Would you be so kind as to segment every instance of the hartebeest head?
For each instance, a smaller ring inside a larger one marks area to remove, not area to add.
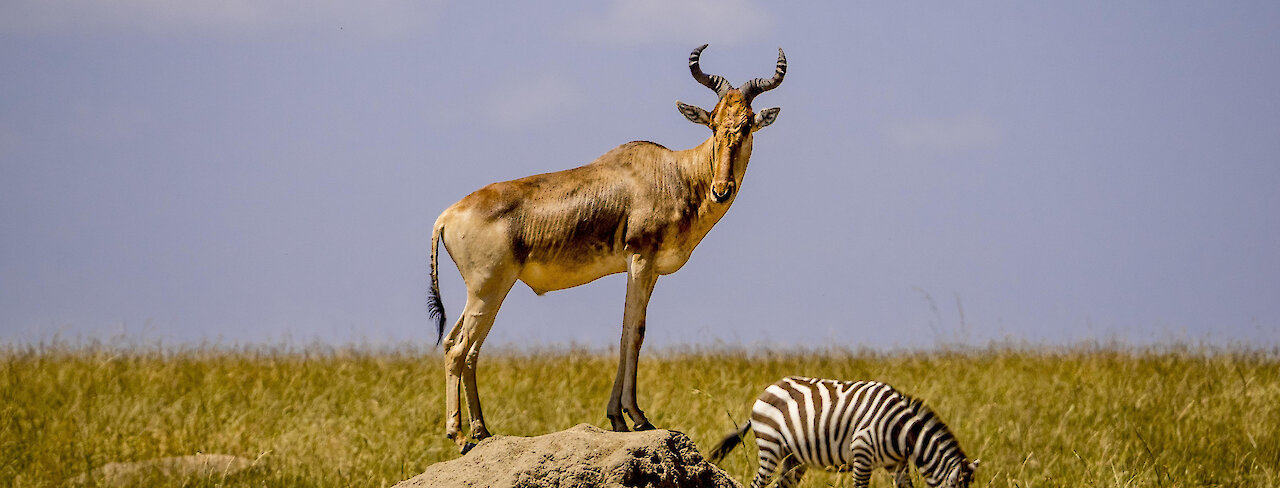
[[[754,113],[750,105],[755,96],[777,87],[783,80],[787,66],[785,55],[780,47],[774,76],[770,79],[756,78],[745,83],[739,88],[735,88],[723,77],[716,75],[707,75],[701,70],[699,62],[701,52],[706,48],[706,43],[692,51],[689,60],[689,68],[695,80],[714,91],[720,97],[712,112],[677,101],[678,108],[690,121],[707,126],[713,130],[715,142],[712,159],[714,178],[711,188],[711,196],[716,202],[723,203],[729,200],[735,189],[734,171],[740,149],[747,143],[747,148],[753,132],[769,125],[775,121],[780,108],[774,107]]]

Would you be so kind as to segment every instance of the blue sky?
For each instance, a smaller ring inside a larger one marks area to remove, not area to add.
[[[491,5],[480,2],[47,2],[15,0],[0,7],[0,342],[30,343],[53,338],[127,338],[142,342],[435,342],[425,308],[430,227],[441,210],[486,183],[578,166],[629,140],[650,140],[681,150],[710,136],[676,112],[675,99],[710,108],[715,96],[688,76],[688,51],[706,42],[702,67],[735,83],[771,74],[777,47],[785,48],[791,66],[785,82],[754,103],[783,108],[776,124],[759,132],[741,196],[680,272],[659,279],[649,312],[648,344],[759,344],[915,347],[1009,339],[1056,344],[1092,340],[1280,344],[1280,51],[1280,5],[1268,2],[1112,2],[928,4],[636,1]],[[618,275],[539,298],[517,283],[490,334],[489,344],[617,344],[625,284]],[[451,318],[462,308],[464,290],[452,262],[442,257],[442,290]]]

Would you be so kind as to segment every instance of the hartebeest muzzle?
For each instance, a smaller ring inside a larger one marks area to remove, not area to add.
[[[721,182],[715,182],[712,186],[711,190],[713,199],[718,203],[724,203],[730,198],[736,186],[735,182],[731,180],[727,181]]]
[[[710,189],[713,200],[718,203],[727,203],[736,189],[735,172],[735,167],[738,163],[738,154],[745,139],[739,134],[727,133],[722,136],[718,134],[716,138],[716,147],[713,152],[712,165],[714,175]]]

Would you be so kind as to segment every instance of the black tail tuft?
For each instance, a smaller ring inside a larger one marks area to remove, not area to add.
[[[429,317],[435,320],[438,334],[437,345],[441,343],[443,335],[443,330],[446,322],[445,311],[437,289],[434,285],[429,291],[427,309]]]
[[[714,449],[710,452],[709,457],[712,463],[719,463],[724,457],[741,443],[747,432],[751,430],[751,424],[748,420],[742,427],[726,435]]]
[[[430,283],[427,306],[428,315],[436,321],[438,336],[436,345],[439,346],[442,340],[444,327],[446,320],[446,316],[444,306],[440,297],[438,281],[438,244],[443,232],[443,227],[438,225],[434,228],[431,240],[430,259]]]

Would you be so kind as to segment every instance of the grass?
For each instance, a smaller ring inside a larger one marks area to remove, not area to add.
[[[977,484],[996,487],[1113,486],[1121,487],[1280,486],[1280,352],[1172,346],[1142,349],[1102,346],[1047,349],[996,346],[992,348],[890,353],[840,350],[752,351],[729,349],[644,351],[638,380],[641,405],[657,426],[686,432],[705,451],[746,416],[750,404],[764,387],[786,374],[885,381],[925,400],[952,426],[967,453],[982,460]],[[226,453],[259,460],[259,468],[227,479],[151,481],[147,484],[198,486],[388,486],[419,473],[432,463],[457,458],[453,444],[443,437],[443,375],[439,352],[408,347],[390,350],[310,348],[176,348],[54,345],[35,347],[0,346],[0,486],[58,486],[104,463],[203,453]],[[607,427],[604,411],[616,366],[614,355],[604,352],[568,348],[542,351],[485,351],[478,375],[489,427],[501,435],[540,435],[585,422]],[[754,442],[749,442],[721,464],[735,478],[746,482],[754,475]],[[849,476],[810,471],[802,487],[849,486]],[[890,487],[891,479],[881,472],[873,478],[873,486]]]

